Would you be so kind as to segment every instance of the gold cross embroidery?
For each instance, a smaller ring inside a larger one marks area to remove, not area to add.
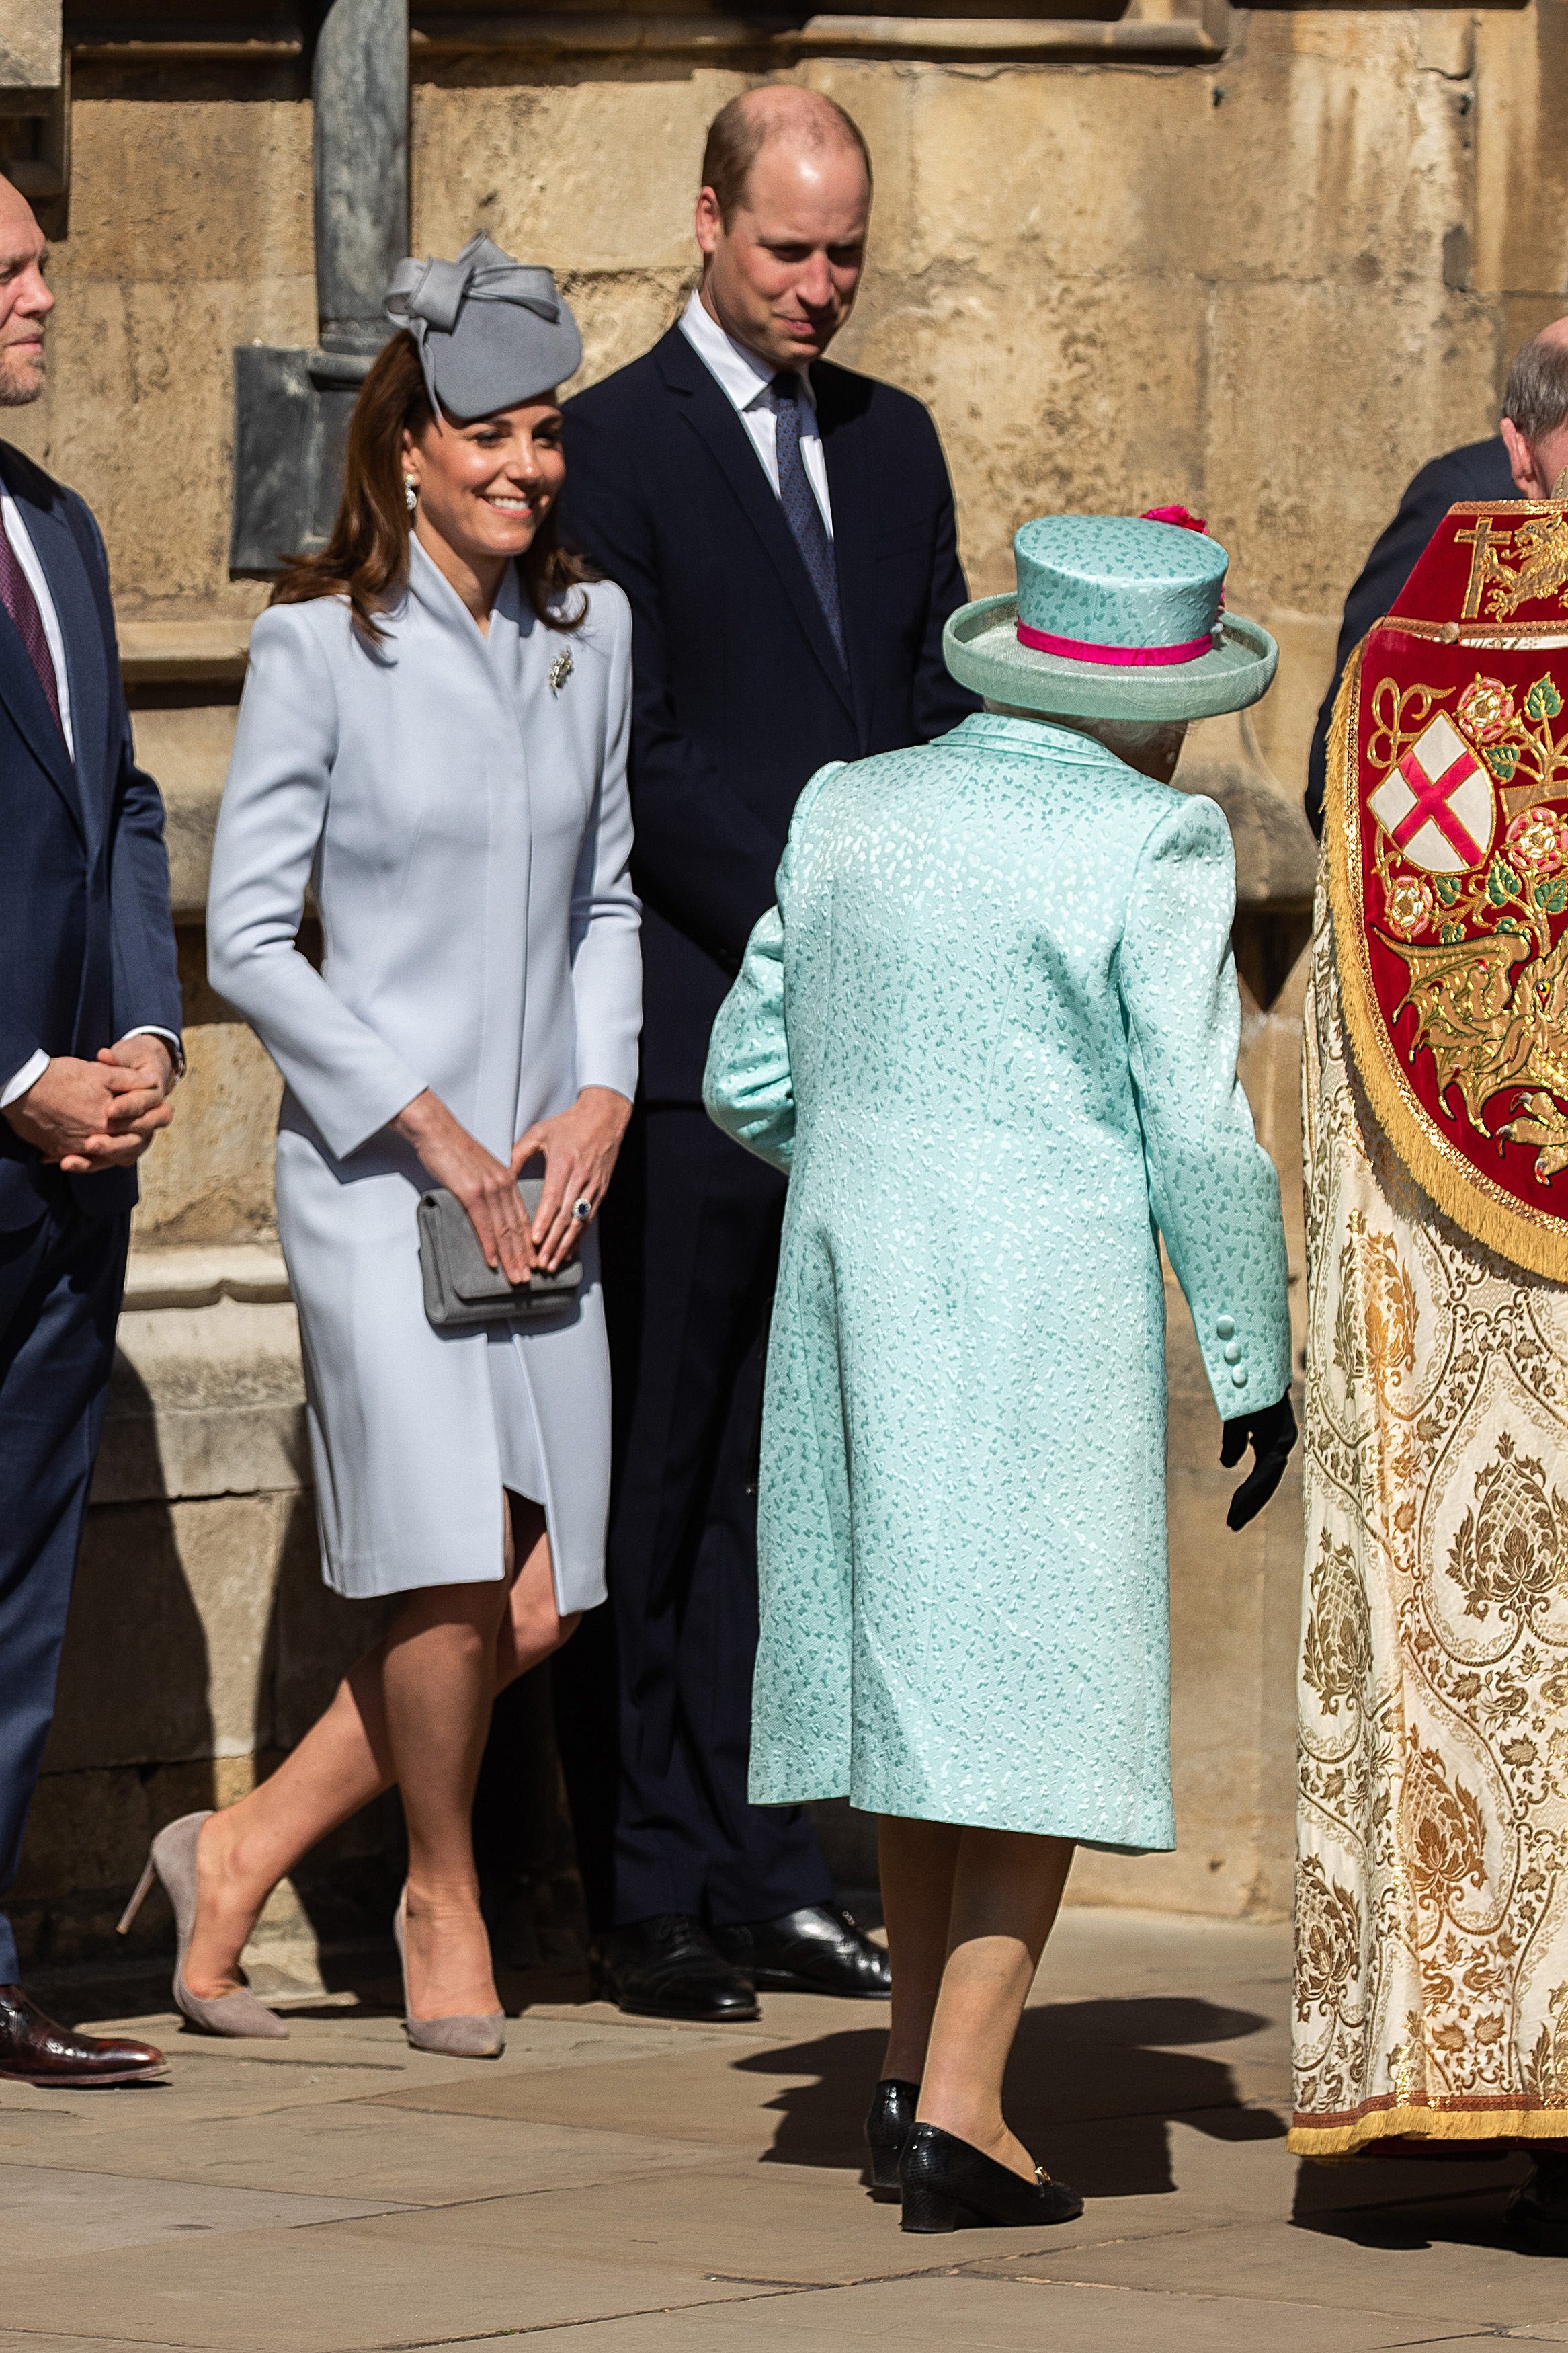
[[[1511,824],[1515,818],[1539,805],[1568,797],[1568,786],[1560,779],[1550,779],[1512,787],[1499,787],[1506,824]]]
[[[1499,565],[1492,537],[1492,518],[1482,515],[1470,529],[1456,529],[1455,541],[1471,547],[1468,578],[1462,610],[1464,620],[1479,617],[1481,596],[1489,580],[1500,573],[1507,576],[1503,567]],[[1505,543],[1511,538],[1511,530],[1504,530],[1500,538]]]

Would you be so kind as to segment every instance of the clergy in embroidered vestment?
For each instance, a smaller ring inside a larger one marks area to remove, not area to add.
[[[1475,2144],[1475,2154],[1529,2148],[1537,2164],[1513,2220],[1541,2248],[1568,2253],[1568,509],[1525,501],[1452,508],[1388,617],[1373,629],[1348,666],[1330,744],[1324,861],[1305,1027],[1309,1315],[1306,1412],[1307,1576],[1301,1654],[1293,2148],[1318,2158]]]

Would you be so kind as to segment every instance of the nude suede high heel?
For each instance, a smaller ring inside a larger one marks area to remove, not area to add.
[[[172,1988],[175,2006],[192,2024],[214,2035],[237,2038],[286,2039],[289,2030],[280,2019],[244,1987],[215,1999],[195,1997],[184,1982],[184,1964],[195,1925],[196,1907],[196,1850],[200,1832],[212,1809],[188,1814],[165,1826],[153,1839],[143,1873],[118,1926],[118,1934],[128,1933],[156,1875],[169,1898],[176,1924],[177,1951]]]
[[[501,2056],[505,2048],[505,2014],[501,2011],[485,2014],[457,2014],[427,2020],[414,2017],[409,2000],[405,1928],[407,1890],[405,1884],[394,1919],[394,1934],[402,1970],[406,2038],[412,2048],[446,2055],[491,2059]]]

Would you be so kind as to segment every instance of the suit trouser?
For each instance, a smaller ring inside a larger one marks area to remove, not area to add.
[[[746,1799],[752,1675],[757,1639],[756,1481],[763,1366],[784,1193],[784,1179],[721,1135],[697,1107],[668,1106],[635,1116],[603,1217],[604,1278],[616,1402],[616,1472],[608,1550],[609,1604],[590,1616],[556,1660],[557,1727],[591,1917],[597,1929],[678,1912],[721,1923],[768,1918],[830,1897],[831,1883],[803,1808],[753,1809]]]
[[[100,1433],[123,1283],[130,1215],[90,1219],[68,1200],[21,1231],[0,1231],[0,1905],[14,1886],[24,1831],[53,1714],[58,1672],[84,1512]],[[19,1964],[13,1930],[0,1910],[0,1984],[16,1982]]]

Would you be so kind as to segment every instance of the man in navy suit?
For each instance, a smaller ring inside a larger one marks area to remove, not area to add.
[[[886,1958],[840,1911],[804,1811],[747,1804],[751,1683],[756,1636],[755,1482],[763,1356],[784,1184],[707,1124],[700,1086],[711,1022],[773,888],[795,799],[818,766],[937,737],[975,707],[941,662],[942,627],[964,596],[948,474],[931,417],[914,398],[822,359],[850,310],[861,275],[872,185],[865,142],[847,113],[819,94],[775,85],[731,101],[710,128],[695,218],[703,277],[682,318],[647,355],[566,404],[563,534],[628,593],[634,616],[634,871],[644,902],[645,1007],[641,1101],[605,1218],[605,1282],[616,1387],[618,1474],[609,1546],[610,1602],[561,1657],[558,1722],[604,1989],[628,2010],[689,2017],[754,2017],[758,1983],[881,1996]]]
[[[123,1278],[137,1159],[170,1114],[167,1100],[181,1064],[181,1010],[159,793],[133,762],[102,540],[85,504],[0,440],[0,1903],[11,1888],[49,1724],[77,1550],[100,1430]],[[60,2029],[23,1993],[15,1936],[0,1910],[0,2078],[69,2087],[143,2080],[163,2072],[163,2055],[148,2044]],[[42,276],[45,242],[26,200],[0,179],[0,406],[26,406],[44,389],[46,324],[55,301]]]
[[[1390,610],[1444,515],[1458,502],[1550,497],[1568,462],[1568,317],[1548,326],[1519,353],[1510,369],[1498,436],[1448,452],[1425,465],[1407,486],[1394,517],[1375,543],[1344,606],[1333,677],[1320,709],[1310,754],[1305,808],[1315,835],[1321,833],[1328,739],[1341,679],[1352,653],[1369,629]]]

